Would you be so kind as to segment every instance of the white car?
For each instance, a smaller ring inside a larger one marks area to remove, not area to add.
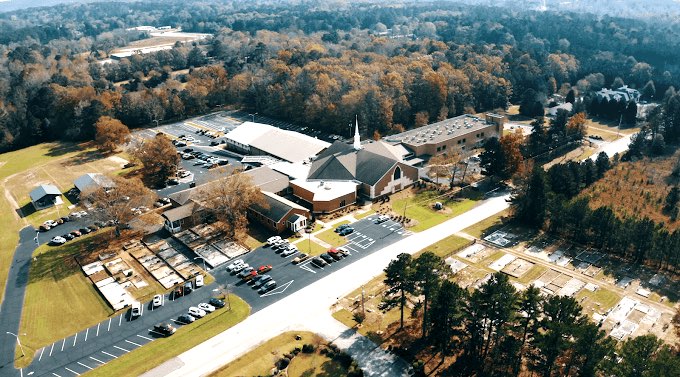
[[[205,316],[206,314],[207,313],[203,310],[196,307],[190,307],[188,311],[188,314],[196,318],[201,318]]]
[[[198,309],[205,311],[203,312],[211,313],[215,311],[216,309],[214,306],[207,303],[202,303],[198,304]]]
[[[83,216],[78,212],[74,212],[69,215],[70,218],[80,218]]]
[[[267,244],[270,246],[274,245],[273,244],[282,240],[280,236],[273,236],[267,239]]]
[[[281,256],[284,257],[286,257],[294,254],[298,252],[299,250],[294,246],[289,246],[288,248],[281,252]]]
[[[88,216],[88,213],[85,211],[79,211],[78,214],[82,217]]]
[[[134,302],[131,307],[131,318],[135,318],[141,316],[142,314],[142,307],[140,303],[138,302]]]
[[[62,245],[68,241],[64,238],[60,236],[54,236],[50,241],[52,244],[57,245]]]
[[[50,227],[50,228],[55,227],[59,225],[56,221],[52,220],[48,220],[44,222],[43,225]]]
[[[239,260],[236,260],[226,267],[227,271],[232,272],[237,266],[245,264],[243,263],[245,262],[241,259],[237,259]]]
[[[153,304],[153,307],[158,307],[163,305],[163,296],[159,294],[158,294],[154,296],[152,304]]]
[[[198,288],[203,286],[204,284],[204,279],[203,275],[197,275],[196,278],[195,283],[195,287]]]
[[[233,269],[230,271],[236,273],[241,271],[246,268],[250,267],[250,265],[246,263],[245,263],[238,265]]]

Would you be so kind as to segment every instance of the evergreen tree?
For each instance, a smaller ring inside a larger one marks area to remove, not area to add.
[[[515,331],[519,336],[519,346],[518,353],[513,368],[513,375],[518,375],[521,368],[521,364],[525,354],[535,352],[528,347],[533,341],[534,337],[538,330],[539,317],[543,300],[540,294],[540,289],[531,284],[522,294],[518,303],[518,308],[519,316]]]
[[[604,152],[600,152],[597,157],[595,164],[596,165],[598,178],[602,178],[606,172],[610,169],[610,161],[608,155]]]
[[[448,267],[440,257],[427,250],[414,260],[415,266],[414,271],[416,279],[415,282],[419,292],[423,297],[423,310],[422,337],[425,338],[428,334],[429,325],[431,325],[429,307],[430,302],[437,292],[443,275]]]
[[[652,100],[656,94],[656,90],[654,82],[651,80],[646,83],[644,87],[642,88],[641,93],[642,98],[646,99],[647,100]]]
[[[571,103],[573,105],[575,102],[575,92],[573,88],[571,89],[570,89],[565,99],[566,104],[567,103]]]
[[[466,296],[466,291],[456,284],[448,280],[443,280],[432,303],[431,314],[430,318],[432,328],[437,330],[431,333],[430,337],[440,353],[443,360],[450,350],[450,346],[456,329],[460,327],[463,317],[463,306]]]
[[[654,359],[662,343],[655,335],[645,335],[625,340],[619,352],[618,352],[620,359],[613,361],[606,366],[607,373],[619,377],[640,377],[647,376],[654,363]]]
[[[680,188],[677,187],[679,186],[673,186],[667,195],[665,201],[664,210],[669,212],[675,208],[677,205],[679,199],[680,201]]]
[[[415,289],[415,284],[413,270],[413,262],[410,254],[402,253],[397,256],[397,259],[391,261],[384,271],[386,276],[384,282],[388,288],[387,293],[389,296],[398,295],[398,303],[400,310],[400,330],[404,325],[404,311],[407,299],[406,295],[414,293]]]
[[[544,224],[547,208],[547,193],[546,176],[545,172],[541,166],[535,164],[526,186],[520,186],[513,196],[512,201],[515,217],[520,221],[528,225],[540,227]]]

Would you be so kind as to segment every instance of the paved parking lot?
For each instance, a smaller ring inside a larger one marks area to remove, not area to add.
[[[291,263],[296,254],[284,258],[267,247],[259,248],[241,257],[244,261],[252,266],[272,265],[273,269],[269,273],[278,284],[274,290],[261,295],[249,285],[227,272],[224,265],[211,271],[216,280],[213,284],[198,289],[188,295],[173,301],[167,294],[164,298],[164,306],[153,310],[150,303],[144,303],[142,316],[134,320],[129,320],[129,311],[111,318],[38,350],[33,363],[22,371],[24,375],[65,377],[79,375],[115,359],[154,340],[159,336],[151,330],[155,324],[165,321],[181,327],[175,320],[180,315],[186,313],[189,307],[205,301],[217,293],[217,284],[226,284],[232,292],[245,300],[255,312],[313,283],[317,280],[409,235],[397,222],[389,221],[382,224],[374,224],[374,215],[354,223],[355,232],[346,237],[348,242],[344,247],[352,254],[323,268],[317,268],[307,262],[296,266]]]

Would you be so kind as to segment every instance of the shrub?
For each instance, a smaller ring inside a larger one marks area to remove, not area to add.
[[[290,363],[290,358],[284,357],[277,362],[276,367],[280,370],[286,369],[287,367]]]
[[[315,346],[312,344],[304,344],[302,348],[302,352],[305,353],[313,353],[315,349]]]

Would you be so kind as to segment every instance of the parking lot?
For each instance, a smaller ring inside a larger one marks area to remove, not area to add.
[[[209,298],[217,294],[217,284],[223,284],[233,293],[244,299],[251,307],[253,313],[309,285],[335,271],[349,265],[355,261],[387,246],[410,234],[397,223],[390,220],[381,224],[374,224],[375,215],[351,224],[355,231],[346,237],[348,243],[343,246],[351,254],[345,258],[334,262],[322,268],[315,267],[307,261],[297,266],[291,263],[298,253],[283,258],[268,247],[261,247],[241,257],[247,263],[256,268],[262,265],[272,265],[273,269],[269,273],[277,283],[276,288],[264,294],[260,294],[248,284],[226,271],[227,263],[209,272],[217,279],[213,284],[194,290],[191,294],[173,300],[170,294],[164,295],[164,305],[154,310],[149,302],[144,304],[142,316],[130,321],[129,310],[68,337],[55,342],[38,350],[32,364],[23,370],[24,375],[65,377],[79,375],[107,363],[152,341],[160,335],[153,331],[153,326],[161,322],[168,322],[179,328],[182,324],[176,321],[179,315],[186,314],[188,308],[202,302],[207,302]]]

